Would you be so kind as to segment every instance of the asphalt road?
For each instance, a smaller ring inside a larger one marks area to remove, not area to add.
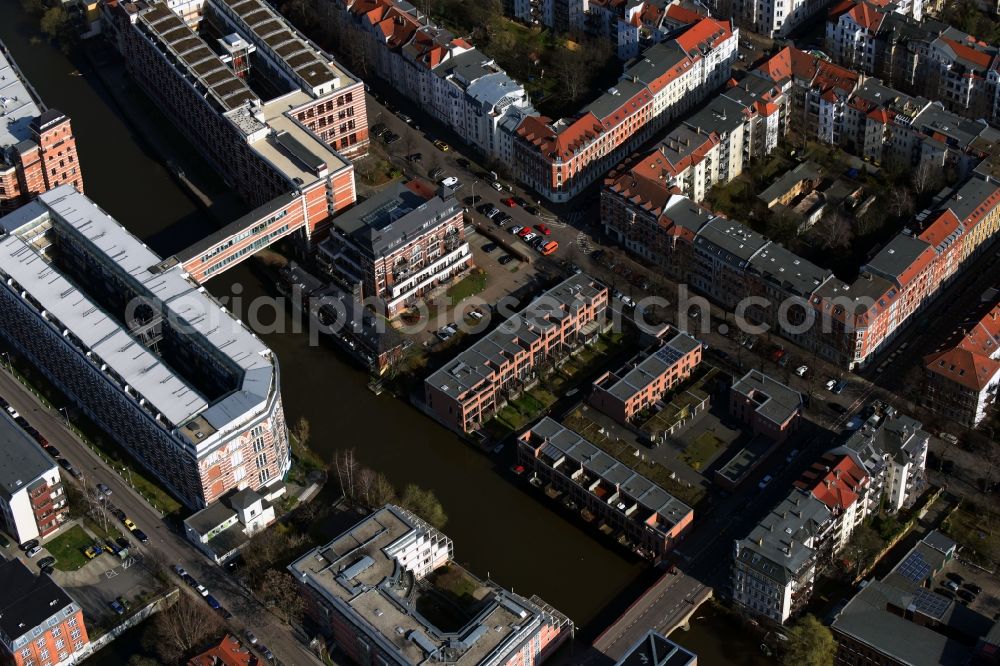
[[[281,664],[322,664],[305,645],[295,638],[293,630],[282,623],[249,595],[223,570],[205,557],[181,536],[172,531],[158,514],[118,475],[68,429],[60,413],[48,409],[16,379],[9,372],[5,365],[0,375],[0,394],[22,415],[83,474],[82,482],[91,488],[98,483],[105,483],[112,491],[112,501],[125,512],[149,537],[148,543],[140,545],[140,550],[148,556],[159,557],[168,567],[178,563],[207,588],[234,616],[228,624],[234,633],[240,634],[249,627],[272,651]],[[197,595],[177,578],[176,582],[183,593]],[[62,474],[65,483],[79,483],[68,474]]]

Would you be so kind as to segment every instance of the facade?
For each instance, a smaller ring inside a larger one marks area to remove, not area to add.
[[[37,538],[44,538],[57,530],[68,517],[69,509],[58,466],[53,458],[46,454],[39,445],[4,412],[0,416],[0,526],[18,542],[22,544]]]
[[[408,665],[440,661],[465,666],[496,664],[524,664],[529,666],[541,663],[573,633],[573,623],[535,595],[529,599],[505,590],[491,581],[481,581],[454,562],[452,540],[412,514],[394,505],[384,506],[329,543],[309,551],[288,567],[303,589],[309,615],[329,640],[355,663]],[[418,611],[422,601],[434,601],[437,577],[441,571],[457,576],[473,590],[471,597],[480,601],[471,612],[461,614],[462,625],[455,628],[439,628]]]
[[[655,560],[663,558],[676,546],[693,521],[695,511],[656,484],[606,453],[577,433],[546,417],[519,436],[517,460],[533,478],[539,479],[547,494],[556,497],[564,495],[575,503],[603,528],[607,527],[616,538],[630,544],[642,555]]]
[[[444,425],[460,433],[469,433],[477,430],[506,404],[507,397],[517,393],[534,377],[540,365],[548,359],[564,354],[594,338],[603,327],[609,296],[607,287],[585,274],[581,273],[568,278],[533,301],[522,311],[510,317],[488,334],[425,379],[425,403],[431,414]]]
[[[266,528],[275,521],[275,510],[269,500],[253,490],[243,489],[219,499],[203,509],[184,519],[185,536],[202,552],[218,564],[225,562],[238,552],[254,534]]]
[[[838,553],[846,546],[854,530],[873,512],[879,508],[870,491],[870,478],[866,470],[852,457],[846,454],[835,455],[828,452],[817,462],[810,466],[795,484],[796,487],[808,493],[827,506],[835,522],[829,543],[831,553]]]
[[[370,76],[376,76],[448,127],[487,157],[495,159],[502,164],[510,165],[510,137],[501,130],[509,116],[519,117],[521,111],[534,113],[522,84],[507,75],[496,63],[465,40],[434,24],[423,12],[405,0],[334,0],[331,4],[331,27],[342,41],[351,43],[352,64]],[[574,0],[554,0],[557,5]]]
[[[14,666],[69,666],[80,662],[90,653],[90,643],[81,607],[45,573],[35,574],[18,558],[0,561],[0,588],[5,591],[0,597],[0,662]]]
[[[449,188],[441,187],[436,194],[429,194],[414,181],[407,184],[395,183],[375,194],[361,204],[337,217],[330,237],[319,246],[319,257],[329,271],[363,300],[377,301],[391,318],[427,293],[473,266],[472,252],[464,237],[463,207]]]
[[[228,37],[210,43],[162,2],[121,3],[109,0],[103,9],[130,74],[235,191],[255,209],[171,259],[199,281],[208,279],[284,236],[300,231],[308,241],[324,237],[334,214],[352,205],[356,197],[352,165],[342,154],[358,158],[366,153],[367,129],[363,84],[310,44],[264,2],[251,0],[228,3],[221,0],[207,2],[195,13]],[[229,48],[236,44],[254,45],[244,56],[234,56]],[[272,96],[263,98],[258,91],[265,88]]]
[[[729,77],[736,54],[738,35],[727,22],[704,17],[671,39],[654,45],[644,51],[638,61],[626,69],[617,84],[581,110],[575,117],[556,121],[540,115],[527,115],[517,128],[514,141],[515,175],[549,201],[566,202],[599,178],[673,119],[689,111],[709,94],[723,85]]]
[[[733,603],[745,613],[762,617],[779,624],[784,624],[808,602],[812,592],[817,561],[825,546],[833,525],[833,517],[825,504],[807,493],[794,489],[746,537],[735,542],[733,568]]]
[[[884,407],[875,411],[860,429],[851,434],[845,442],[830,452],[835,455],[847,455],[870,476],[871,501],[876,507],[881,505],[887,512],[895,512],[911,505],[923,490],[927,454],[929,447],[930,435],[921,429],[922,424],[890,407]]]
[[[1000,304],[996,304],[981,320],[963,325],[958,344],[926,356],[924,362],[927,380],[926,402],[941,414],[967,427],[974,428],[982,422],[990,408],[995,405],[1000,387]]]
[[[923,13],[923,0],[906,0],[899,2],[880,0],[844,0],[831,7],[828,13],[826,28],[826,52],[839,63],[853,70],[862,72],[869,75],[876,75],[876,49],[878,45],[876,41],[884,21],[891,16],[910,17],[917,23],[921,20]]]
[[[288,438],[279,387],[278,360],[259,339],[186,276],[179,265],[163,269],[161,259],[85,196],[65,184],[0,220],[5,235],[0,240],[0,335],[73,401],[78,408],[130,451],[164,486],[191,508],[203,508],[232,489],[261,488],[282,477],[290,466]]]
[[[589,401],[598,409],[621,423],[630,423],[635,416],[654,405],[678,385],[688,379],[702,360],[702,344],[697,340],[684,332],[672,331],[673,335],[665,335],[659,338],[652,349],[637,356],[616,372],[606,372],[594,381]]]
[[[680,646],[654,631],[650,630],[616,662],[614,666],[697,666],[697,656],[693,653]]]
[[[882,580],[868,580],[837,615],[830,626],[836,643],[835,665],[840,666],[927,666],[994,663],[998,641],[995,621],[931,589],[945,581],[943,574],[957,554],[955,542],[932,530],[920,540]],[[982,659],[977,659],[977,648]]]
[[[39,194],[62,184],[68,184],[83,192],[83,181],[74,138],[69,117],[56,110],[46,108],[29,83],[23,76],[4,46],[0,43],[0,164],[0,216],[26,203]]]
[[[750,370],[744,377],[733,383],[730,392],[730,415],[748,425],[754,434],[762,435],[779,442],[784,441],[797,429],[803,405],[802,395],[798,392],[757,370]]]
[[[506,0],[503,4],[506,11],[510,16],[528,25],[541,25],[563,33],[568,32],[579,34],[585,29],[589,0]]]

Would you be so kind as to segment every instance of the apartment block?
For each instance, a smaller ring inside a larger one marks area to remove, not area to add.
[[[942,664],[995,664],[1000,638],[995,620],[967,607],[957,600],[932,591],[936,582],[940,587],[950,563],[957,558],[956,544],[941,533],[931,530],[881,579],[866,581],[836,616],[830,627],[837,645],[834,663],[838,666],[932,666]]]
[[[598,179],[672,120],[689,111],[709,94],[723,85],[729,77],[738,42],[738,31],[732,30],[728,22],[705,18],[689,26],[677,36],[646,49],[638,60],[625,70],[618,83],[571,118],[556,121],[541,115],[526,116],[517,128],[514,146],[515,174],[547,200],[557,202],[567,201]]]
[[[997,95],[1000,75],[997,47],[940,21],[896,11],[893,2],[882,7],[864,0],[847,0],[837,6],[827,22],[827,52],[838,62],[868,75],[877,76],[891,86],[911,95],[919,95],[941,103],[948,110],[972,120],[984,119],[993,122],[1000,118],[1000,99]]]
[[[707,7],[701,4],[679,0],[588,0],[585,32],[610,41],[614,45],[619,59],[626,61],[636,57],[644,50],[669,38],[678,31],[708,16]]]
[[[747,374],[733,384],[730,390],[730,415],[748,425],[754,434],[765,436],[776,441],[784,441],[797,429],[803,406],[802,394],[758,370],[750,370]]]
[[[693,653],[654,631],[650,630],[616,662],[614,666],[697,666],[697,656]]]
[[[846,546],[855,529],[873,512],[879,508],[870,491],[871,478],[866,470],[852,457],[844,453],[834,454],[828,452],[806,470],[799,480],[794,483],[795,487],[808,493],[827,506],[834,520],[834,526],[829,542],[830,553],[838,553]]]
[[[597,525],[623,543],[627,543],[641,555],[656,560],[663,558],[677,545],[694,519],[694,510],[655,483],[614,458],[577,433],[546,417],[520,435],[518,441],[517,460],[533,478],[537,478],[549,497],[570,499],[580,508],[584,519]]]
[[[336,218],[330,237],[319,246],[319,258],[331,273],[341,280],[363,300],[376,301],[391,318],[425,294],[466,271],[474,265],[471,250],[464,236],[463,207],[449,188],[442,187],[433,193],[416,180],[405,184],[398,182],[374,194],[364,202]]]
[[[78,159],[76,146],[69,117],[54,109],[47,108],[18,68],[4,45],[0,43],[0,166],[0,216],[26,203],[39,194],[62,184],[68,184],[83,192],[83,179]]]
[[[287,567],[302,587],[309,615],[324,635],[354,663],[405,665],[440,662],[468,665],[521,664],[532,666],[544,662],[575,630],[571,621],[536,596],[528,598],[510,592],[489,580],[481,581],[454,561],[453,541],[411,513],[394,505],[385,505],[324,546],[310,550]],[[470,589],[471,608],[449,610],[450,626],[438,627],[422,612],[427,604],[440,603],[444,574]]]
[[[425,379],[425,403],[431,414],[444,425],[460,433],[469,433],[477,430],[504,406],[508,398],[517,395],[536,374],[540,365],[548,359],[569,353],[573,349],[594,339],[605,326],[605,314],[609,301],[608,288],[586,274],[580,273],[565,280],[534,300],[523,310],[507,319],[491,332]]]
[[[56,531],[68,517],[69,509],[58,466],[52,457],[45,453],[36,441],[9,417],[4,411],[0,416],[0,526],[19,543],[25,543],[33,539],[46,537]]]
[[[162,268],[163,261],[91,200],[64,184],[0,220],[5,235],[0,240],[0,334],[83,412],[132,453],[159,481],[190,508],[202,508],[232,489],[261,488],[281,478],[291,465],[280,390],[278,363],[270,349],[177,267]]]
[[[589,401],[598,409],[623,424],[629,424],[635,416],[654,406],[668,393],[690,377],[701,361],[703,348],[700,342],[688,334],[677,331],[672,331],[659,338],[651,349],[638,355],[617,371],[604,373],[594,381]]]
[[[875,506],[883,506],[886,511],[895,512],[912,505],[925,487],[925,474],[927,453],[929,448],[930,435],[921,429],[923,424],[910,417],[900,414],[892,407],[884,406],[872,413],[860,429],[851,434],[842,444],[830,451],[834,455],[848,455],[870,477],[871,501]]]
[[[578,35],[582,33],[585,28],[588,15],[588,8],[592,3],[588,0],[505,0],[503,4],[506,14],[530,26],[541,25],[561,33],[571,32]]]
[[[1000,303],[996,305],[979,320],[963,324],[957,344],[923,357],[927,381],[926,402],[936,411],[950,419],[967,427],[974,428],[984,420],[989,409],[996,404],[997,396],[1000,391]]]
[[[16,666],[68,666],[81,662],[90,652],[90,642],[81,607],[45,573],[34,574],[18,557],[0,562],[0,588],[5,591],[0,597],[0,662]]]
[[[521,109],[534,113],[522,84],[507,75],[492,58],[474,48],[470,43],[437,25],[414,5],[404,0],[334,0],[331,4],[330,20],[332,29],[343,42],[352,44],[347,50],[355,67],[364,67],[367,74],[377,76],[487,156],[505,164],[512,164],[510,135],[500,130],[510,115],[518,117]],[[555,0],[556,4],[573,0]]]
[[[794,488],[745,538],[737,540],[734,545],[732,599],[737,608],[750,615],[760,616],[783,625],[807,603],[812,593],[817,562],[831,533],[834,521],[830,511],[825,504],[809,494]]]
[[[334,214],[352,205],[356,197],[352,165],[345,156],[360,157],[366,153],[367,131],[363,84],[300,35],[265,3],[258,0],[210,0],[193,15],[201,19],[192,27],[160,0],[128,4],[110,0],[104,5],[105,15],[130,74],[205,158],[254,210],[170,259],[198,280],[208,279],[282,237],[298,232],[310,242],[327,234]]]

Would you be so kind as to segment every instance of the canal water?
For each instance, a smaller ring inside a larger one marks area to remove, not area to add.
[[[337,449],[354,448],[361,463],[385,473],[396,484],[414,483],[435,490],[449,516],[445,531],[455,542],[456,559],[478,574],[525,594],[537,594],[580,624],[584,640],[614,617],[652,580],[645,566],[602,544],[507,479],[505,464],[479,453],[402,401],[387,395],[377,397],[367,389],[366,375],[325,346],[310,347],[306,334],[283,333],[262,336],[280,358],[284,402],[289,424],[304,415],[311,423],[311,447],[328,460]],[[215,229],[219,224],[183,190],[114,103],[86,61],[71,59],[38,37],[35,20],[23,16],[16,0],[0,0],[0,36],[45,103],[71,115],[88,195],[159,253],[170,254]],[[731,628],[696,622],[690,632],[676,634],[676,639],[705,654],[701,664],[750,664],[724,648],[736,640]],[[255,296],[270,294],[263,276],[248,262],[206,284],[217,297],[230,298],[236,293],[246,303]]]

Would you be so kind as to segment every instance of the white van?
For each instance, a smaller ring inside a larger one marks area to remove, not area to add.
[[[440,185],[451,188],[457,188],[459,183],[459,179],[454,176],[450,176],[440,181]]]

